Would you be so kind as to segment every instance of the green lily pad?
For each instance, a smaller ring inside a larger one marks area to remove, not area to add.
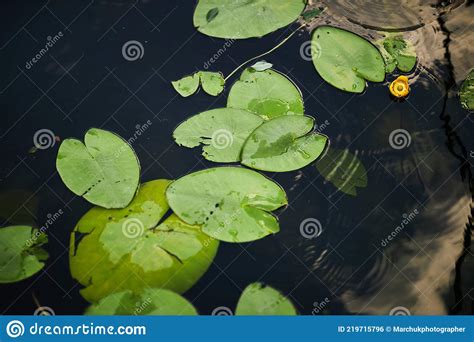
[[[238,167],[222,167],[203,170],[185,176],[175,181],[167,188],[166,195],[172,209],[181,219],[190,224],[202,225],[203,232],[219,240],[230,242],[246,242],[256,240],[279,231],[279,225],[277,219],[269,212],[277,209],[287,204],[286,194],[280,186],[264,176],[254,171]]]
[[[386,72],[390,73],[394,71],[396,67],[403,72],[409,72],[415,67],[417,59],[416,53],[412,45],[408,42],[404,40],[402,36],[390,36],[377,44],[379,45],[386,64]]]
[[[305,21],[309,21],[318,16],[324,11],[324,8],[312,8],[302,13],[302,16]]]
[[[242,39],[254,37],[260,37],[271,32],[288,25],[296,20],[305,7],[306,0],[228,0],[224,1],[210,0],[199,0],[198,4],[195,10],[193,19],[194,25],[200,32],[209,36],[221,38],[238,39]]]
[[[183,146],[191,148],[204,144],[202,155],[208,160],[218,162],[233,162],[240,161],[240,154],[245,141],[253,130],[264,122],[259,116],[244,110],[228,108],[221,108],[207,111],[196,115],[188,119],[179,125],[174,131],[173,136],[177,144]]]
[[[41,247],[48,242],[47,235],[29,226],[10,226],[0,229],[0,283],[10,283],[20,281],[32,276],[41,270],[45,266],[44,262],[48,257],[48,253]]]
[[[324,157],[316,164],[316,168],[326,181],[330,182],[341,191],[352,196],[357,196],[357,188],[366,188],[368,181],[366,169],[358,157],[350,152],[346,149],[342,150],[333,148],[329,148]]]
[[[350,92],[357,93],[362,93],[366,87],[366,81],[381,82],[385,80],[385,64],[382,55],[375,46],[365,39],[351,32],[334,27],[328,26],[320,26],[313,32],[312,41],[312,59],[316,69],[319,74],[326,82],[339,89]]]
[[[247,68],[241,75],[240,80],[236,81],[230,90],[227,105],[227,107],[244,109],[258,114],[266,120],[272,119],[278,116],[304,114],[304,106],[301,93],[294,83],[285,76],[273,70],[256,71],[252,68]]]
[[[179,80],[175,81],[172,81],[172,85],[177,92],[183,97],[187,97],[192,95],[198,90],[200,81],[200,77],[199,73],[195,73],[195,74],[187,76],[184,77]]]
[[[180,293],[190,288],[204,273],[212,262],[217,250],[218,242],[204,234],[199,227],[187,224],[174,215],[169,216],[163,223],[157,225],[169,208],[165,198],[165,189],[171,181],[165,180],[157,180],[143,184],[135,197],[128,207],[121,209],[106,209],[95,206],[83,216],[77,224],[71,236],[70,249],[70,266],[72,276],[86,287],[80,291],[86,300],[95,302],[113,293],[128,290],[139,295],[147,287],[165,288]]]
[[[84,143],[75,139],[65,139],[59,149],[56,162],[56,166],[60,176],[67,187],[76,194],[83,197],[91,203],[107,208],[122,208],[128,205],[137,191],[140,175],[140,166],[136,155],[131,146],[123,139],[114,133],[92,127],[85,135]]]
[[[225,82],[224,78],[221,73],[217,72],[207,72],[201,71],[200,73],[201,85],[204,91],[208,94],[212,96],[217,96],[223,91]]]
[[[470,111],[474,110],[474,69],[471,69],[467,77],[464,81],[459,92],[459,94],[462,106],[465,109],[472,110]]]
[[[88,308],[85,314],[88,315],[174,315],[197,315],[197,312],[191,303],[181,296],[171,291],[163,289],[149,288],[151,289],[145,289],[140,294],[136,294],[131,291],[124,291],[112,294],[102,299]]]
[[[297,315],[296,310],[291,301],[284,296],[278,291],[269,286],[266,286],[260,283],[254,283],[247,286],[244,290],[238,302],[235,314],[240,315],[254,316],[257,315],[287,315],[285,316]]]
[[[328,139],[326,136],[312,132],[314,125],[314,118],[307,116],[283,116],[266,122],[255,130],[250,136],[244,146],[242,152],[242,164],[255,169],[274,172],[285,172],[299,169],[315,161],[323,152],[328,144]]]

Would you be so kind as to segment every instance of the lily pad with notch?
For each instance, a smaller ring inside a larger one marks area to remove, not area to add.
[[[199,0],[193,16],[194,26],[202,33],[213,37],[233,39],[242,39],[254,37],[260,37],[288,25],[296,20],[305,7],[307,1],[303,0],[230,0],[225,1],[207,0]]]
[[[240,315],[256,316],[257,315],[271,315],[273,316],[284,315],[288,316],[297,315],[297,311],[291,301],[280,293],[280,292],[269,286],[266,286],[261,283],[252,283],[245,288],[238,302],[235,314]]]
[[[202,170],[185,176],[171,183],[166,192],[167,199],[172,209],[181,219],[189,224],[202,225],[203,232],[216,239],[228,242],[246,242],[256,240],[279,231],[278,219],[269,212],[288,204],[285,192],[277,183],[254,171],[239,167],[220,167]]]
[[[32,276],[41,270],[45,265],[44,261],[48,259],[48,253],[41,247],[48,242],[47,234],[29,226],[10,226],[8,227],[0,228],[0,283],[9,283],[21,281]]]
[[[256,115],[245,110],[228,108],[219,108],[200,113],[188,119],[179,125],[174,131],[173,136],[177,144],[183,146],[191,148],[199,146],[200,144],[204,145],[202,154],[207,160],[218,162],[233,162],[240,161],[240,154],[243,146],[246,140],[253,130],[263,123],[263,119]]]
[[[306,166],[315,161],[325,150],[328,144],[328,138],[324,135],[318,133],[312,132],[314,127],[314,118],[307,116],[282,116],[264,123],[259,127],[250,135],[245,144],[242,151],[242,164],[255,169],[274,172],[283,172],[296,170]]]
[[[302,115],[304,112],[304,106],[301,92],[295,84],[288,78],[284,75],[274,70],[268,69],[261,71],[257,71],[252,68],[247,68],[242,74],[239,80],[234,83],[230,90],[228,98],[227,107],[244,109],[256,113],[266,120],[285,115]]]
[[[109,316],[114,315],[171,315],[175,316],[179,315],[184,316],[197,315],[197,311],[191,303],[183,297],[176,293],[165,289],[149,288],[138,294],[131,291],[124,291],[112,294],[102,299],[98,302],[90,306],[86,311],[85,315],[105,315]]]
[[[122,209],[107,209],[95,207],[90,210],[80,219],[71,235],[70,248],[70,267],[72,276],[85,286],[80,292],[87,301],[95,302],[113,293],[128,290],[139,295],[147,287],[165,288],[180,294],[190,288],[205,272],[215,256],[219,243],[202,232],[199,226],[187,224],[174,215],[170,216],[160,224],[158,223],[169,209],[165,196],[165,189],[171,182],[167,180],[157,180],[144,183],[130,205]]]
[[[223,76],[220,72],[200,71],[192,75],[186,76],[176,81],[171,82],[174,88],[181,96],[186,97],[193,95],[198,89],[200,84],[206,93],[212,96],[216,96],[220,94],[224,89],[225,81]]]
[[[360,36],[348,31],[338,28],[330,26],[320,26],[312,33],[312,46],[316,47],[312,51],[312,59],[315,67],[320,76],[327,82],[333,86],[344,91],[356,93],[362,93],[366,87],[366,81],[377,82],[382,82],[385,78],[385,64],[382,56],[378,49],[370,42]]]
[[[138,159],[132,147],[123,139],[114,133],[100,129],[92,128],[85,133],[84,143],[76,139],[65,139],[59,149],[56,162],[57,169],[62,180],[69,189],[76,194],[83,197],[91,203],[106,208],[123,208],[131,202],[138,188],[140,175],[140,167]]]

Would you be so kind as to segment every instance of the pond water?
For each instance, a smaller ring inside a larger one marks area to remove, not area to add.
[[[326,9],[311,27],[303,29],[279,49],[264,58],[289,76],[302,91],[307,114],[315,117],[321,131],[331,139],[331,148],[350,151],[364,166],[368,186],[358,188],[356,197],[345,193],[326,180],[313,164],[297,172],[266,174],[286,188],[290,205],[278,212],[281,233],[247,244],[222,244],[211,268],[185,296],[205,315],[222,306],[234,309],[241,292],[250,282],[263,281],[290,297],[300,314],[387,314],[398,306],[414,314],[474,314],[474,258],[472,246],[472,166],[474,162],[473,116],[460,106],[456,91],[472,65],[474,7],[471,1],[337,1],[311,2]],[[159,178],[174,179],[194,171],[215,166],[201,157],[200,150],[177,147],[170,134],[182,120],[207,109],[225,107],[229,87],[216,99],[201,92],[183,100],[172,88],[169,82],[203,68],[228,74],[240,63],[271,48],[298,27],[297,23],[259,39],[236,41],[209,38],[197,32],[192,25],[193,3],[189,1],[100,1],[89,2],[3,1],[0,16],[3,28],[0,43],[1,75],[0,86],[2,162],[0,172],[0,214],[2,225],[31,224],[48,227],[50,257],[44,271],[22,282],[0,286],[2,314],[32,314],[38,305],[48,306],[58,314],[82,314],[88,303],[79,294],[80,287],[70,275],[68,260],[69,235],[79,219],[91,206],[65,188],[54,167],[59,141],[46,149],[32,150],[34,134],[41,129],[50,129],[59,140],[70,137],[82,138],[88,127],[99,127],[116,132],[126,139],[136,137],[133,146],[141,162],[142,182]],[[389,96],[388,85],[395,77],[391,74],[384,83],[370,84],[362,96],[342,92],[323,82],[303,49],[313,27],[324,23],[339,26],[376,41],[384,31],[401,32],[414,44],[420,60],[411,75],[411,95],[404,101],[395,101]],[[122,56],[122,46],[132,39],[143,44],[143,57],[129,62]],[[391,147],[389,135],[399,128],[405,131],[404,149]],[[301,232],[304,223],[318,221],[318,236],[308,240]],[[49,40],[49,52],[32,61]],[[147,130],[136,129],[150,121]]]

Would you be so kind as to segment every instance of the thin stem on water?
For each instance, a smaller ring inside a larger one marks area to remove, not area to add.
[[[274,47],[271,49],[265,52],[246,61],[240,65],[229,74],[224,80],[226,81],[240,69],[247,64],[255,60],[271,53],[280,47],[285,43],[296,33],[301,29],[307,25],[307,23],[306,23],[304,24],[303,24],[290,34]]]

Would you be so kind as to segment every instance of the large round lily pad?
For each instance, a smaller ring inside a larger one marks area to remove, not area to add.
[[[76,194],[83,197],[93,204],[108,208],[123,208],[129,204],[136,192],[139,183],[140,171],[139,162],[134,151],[126,141],[114,133],[92,127],[85,135],[84,143],[75,139],[65,139],[59,149],[56,163],[57,169],[63,181],[70,190]]]
[[[169,208],[165,198],[165,190],[170,182],[164,179],[144,183],[132,202],[125,209],[105,209],[96,207],[87,212],[80,220],[71,235],[70,252],[70,265],[72,276],[85,286],[81,293],[85,299],[94,302],[113,293],[128,290],[138,294],[145,288],[151,287],[164,288],[180,293],[190,288],[204,273],[212,262],[219,243],[202,232],[199,226],[187,224],[174,215],[169,216],[162,224],[157,224]]]
[[[169,290],[152,288],[145,289],[140,294],[136,294],[131,291],[125,291],[112,294],[102,299],[97,303],[90,306],[85,313],[87,315],[197,315],[197,312],[191,303],[181,296]]]
[[[169,203],[174,212],[182,219],[188,223],[202,225],[203,232],[219,240],[230,242],[245,242],[259,239],[279,231],[279,225],[277,219],[270,212],[287,204],[287,199],[284,191],[279,185],[262,175],[254,171],[238,167],[222,167],[203,170],[185,176],[173,182],[168,188],[166,194]]]
[[[312,41],[312,59],[316,69],[322,78],[331,85],[342,90],[355,93],[362,93],[366,87],[366,81],[381,82],[385,80],[385,64],[382,55],[375,46],[365,39],[351,32],[331,26],[320,26],[313,32]]]
[[[326,136],[312,132],[314,124],[314,118],[307,116],[282,116],[264,123],[253,132],[248,139],[242,151],[242,159],[241,163],[252,168],[266,171],[277,172],[285,172],[299,169],[315,161],[324,151],[328,143],[328,139]]]
[[[238,315],[252,315],[250,316],[259,315],[296,315],[297,313],[295,308],[289,299],[284,296],[278,291],[269,286],[266,286],[260,283],[254,283],[247,286],[244,290],[238,302],[235,314]]]
[[[45,266],[44,261],[48,258],[48,254],[41,246],[47,243],[47,236],[38,230],[28,226],[8,226],[10,227],[0,228],[0,283],[8,283],[20,281],[30,277],[40,271]]]
[[[202,155],[208,160],[218,162],[233,162],[240,161],[240,154],[245,141],[253,130],[264,122],[259,116],[244,110],[228,108],[220,108],[207,111],[196,115],[188,119],[179,125],[174,131],[173,136],[177,144],[191,148],[204,144]]]
[[[258,114],[266,120],[285,115],[304,114],[304,106],[302,96],[300,91],[294,83],[284,75],[269,69],[261,71],[257,71],[252,68],[247,68],[242,74],[239,80],[234,83],[230,90],[227,103],[227,107],[244,109]]]
[[[212,37],[239,39],[254,37],[260,37],[271,32],[288,25],[296,20],[305,7],[306,0],[228,0],[224,1],[216,0],[199,0],[198,4],[195,10],[193,21],[195,27],[201,32]]]

